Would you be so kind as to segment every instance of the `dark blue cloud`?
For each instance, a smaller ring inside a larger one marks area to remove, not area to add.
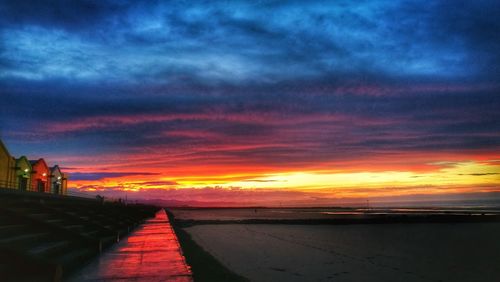
[[[0,131],[17,152],[56,154],[61,151],[128,152],[156,146],[194,150],[204,146],[215,147],[230,143],[245,145],[243,149],[220,152],[216,157],[205,151],[194,152],[201,160],[223,161],[240,157],[248,161],[309,162],[398,150],[457,151],[471,149],[496,149],[500,143],[499,113],[500,41],[499,4],[494,1],[431,1],[424,5],[419,1],[363,1],[359,2],[343,1],[274,2],[214,1],[193,3],[173,1],[3,1],[0,5],[0,94],[4,102],[0,106]],[[313,116],[340,116],[341,120],[324,120]],[[143,118],[147,116],[181,116],[177,118]],[[139,122],[123,122],[124,117]],[[59,126],[67,130],[53,130]]]
[[[153,175],[157,175],[159,174],[144,172],[129,172],[125,173],[119,172],[91,172],[87,173],[75,172],[74,173],[70,173],[71,177],[71,179],[76,181],[79,180],[99,180],[107,178],[113,178],[127,176],[140,176]]]
[[[0,8],[0,23],[4,26],[12,28],[27,26],[53,27],[71,31],[91,30],[97,26],[112,23],[112,20],[119,15],[127,12],[132,4],[119,1],[98,1],[78,0],[72,1],[54,0],[48,1],[2,1]]]
[[[41,80],[57,78],[75,80],[164,83],[174,83],[196,81],[203,84],[256,82],[260,83],[348,75],[358,75],[365,73],[384,73],[391,76],[430,76],[451,77],[486,76],[499,73],[497,67],[499,41],[497,37],[499,25],[496,19],[500,11],[496,2],[475,2],[435,1],[423,6],[420,2],[331,2],[313,1],[306,3],[290,2],[284,4],[214,1],[191,4],[182,2],[60,1],[18,1],[3,3],[0,14],[2,28],[3,50],[0,61],[5,68],[3,77]]]

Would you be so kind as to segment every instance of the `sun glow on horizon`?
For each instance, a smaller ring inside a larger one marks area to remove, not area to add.
[[[483,161],[444,162],[435,163],[436,169],[432,171],[421,172],[392,170],[371,172],[367,171],[358,172],[320,171],[296,171],[255,175],[236,174],[232,175],[225,174],[213,175],[209,177],[197,176],[176,178],[166,177],[154,178],[157,176],[126,176],[115,178],[107,178],[96,181],[75,181],[75,188],[81,191],[96,192],[103,192],[107,189],[125,192],[143,192],[147,195],[148,191],[157,190],[173,191],[192,190],[200,190],[211,188],[228,191],[252,191],[256,193],[272,191],[281,191],[316,194],[331,198],[346,198],[392,196],[423,194],[469,193],[474,192],[500,192],[500,162],[497,160]],[[154,197],[158,197],[162,195],[156,193]]]

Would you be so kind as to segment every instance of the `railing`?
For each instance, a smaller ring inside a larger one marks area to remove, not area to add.
[[[115,197],[103,196],[98,194],[82,192],[79,191],[75,188],[69,188],[68,187],[66,196],[70,196],[83,198],[94,199],[99,200],[103,202],[118,202],[126,204],[133,202],[128,201],[125,199]]]
[[[67,190],[67,194],[65,195],[76,197],[86,198],[90,198],[95,199],[96,197],[96,195],[88,194],[89,193],[80,192],[70,188],[70,189]]]
[[[39,192],[35,189],[33,189],[32,184],[28,181],[26,184],[26,185],[25,189],[20,189],[20,186],[19,182],[15,181],[8,181],[0,180],[0,188],[7,189],[11,189],[20,191],[24,191]],[[48,192],[40,192],[43,193],[52,194],[56,194],[49,190]],[[60,195],[66,195],[64,194],[57,194]]]
[[[18,184],[17,182],[7,181],[0,181],[0,186],[1,188],[14,189],[18,189]]]
[[[3,189],[16,190],[14,191],[22,192],[24,191],[32,193],[37,192],[35,193],[46,194],[76,197],[90,199],[95,199],[99,200],[98,195],[89,193],[81,192],[73,188],[67,188],[65,195],[59,194],[55,194],[51,192],[38,192],[32,189],[29,183],[26,190],[19,189],[18,182],[0,181],[0,188]],[[109,197],[105,196],[107,197],[102,197],[101,201],[110,202],[122,202],[127,204],[126,199],[117,198],[113,197]]]

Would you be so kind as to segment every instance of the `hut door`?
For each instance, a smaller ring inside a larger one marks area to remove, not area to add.
[[[53,192],[54,194],[58,194],[60,193],[59,191],[60,189],[59,184],[56,183],[58,182],[53,182],[54,191]]]
[[[19,179],[19,189],[23,191],[26,191],[27,189],[27,178],[20,176]]]
[[[42,180],[37,180],[37,191],[40,192],[44,192],[44,182],[40,181]]]

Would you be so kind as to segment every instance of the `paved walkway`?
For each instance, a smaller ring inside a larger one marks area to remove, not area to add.
[[[114,246],[109,250],[105,252],[95,261],[77,273],[70,281],[76,282],[83,281],[173,281],[177,282],[192,281],[192,273],[183,256],[176,236],[169,222],[165,212],[162,208],[156,215],[155,219],[150,219],[125,239]]]

